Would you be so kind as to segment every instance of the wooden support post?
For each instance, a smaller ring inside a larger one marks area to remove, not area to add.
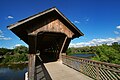
[[[28,39],[29,41],[29,57],[28,70],[28,80],[36,80],[35,77],[35,67],[36,53],[36,49],[37,37],[34,35],[29,35]]]
[[[62,51],[66,42],[67,38],[67,36],[66,36],[63,43],[61,48],[60,51],[59,56],[59,60],[62,60]]]
[[[28,75],[28,80],[35,80],[35,63],[36,55],[34,54],[29,54],[29,65],[28,63],[29,67],[29,69],[28,72],[29,70]]]

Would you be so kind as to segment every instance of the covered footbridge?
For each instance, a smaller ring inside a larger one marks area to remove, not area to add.
[[[79,74],[77,78],[76,78],[73,80],[89,80],[91,79],[87,77],[82,79],[83,78],[79,76],[83,75],[78,73],[72,74],[75,72],[71,70],[69,69],[65,69],[68,67],[64,66],[64,69],[62,69],[63,63],[61,66],[58,62],[62,60],[62,55],[65,55],[66,50],[68,47],[71,40],[78,37],[83,36],[83,33],[72,23],[56,8],[54,7],[49,9],[34,15],[29,17],[7,27],[22,40],[29,45],[29,55],[28,74],[28,79],[31,80],[52,80],[50,79],[57,80],[65,80],[69,79],[70,80],[68,77],[73,76]],[[61,75],[62,75],[62,71],[63,72],[63,77],[60,77],[58,78],[54,76]],[[66,77],[64,74],[68,74],[69,75],[69,76],[66,75]],[[58,72],[56,74],[57,70],[54,69],[58,69]],[[74,77],[71,77],[72,80]],[[65,59],[64,62],[66,62]],[[57,62],[55,62],[56,60]],[[68,61],[67,63],[69,63]],[[45,67],[44,65],[45,63]],[[59,73],[60,71],[61,73]],[[83,77],[85,77],[84,75]],[[67,70],[69,71],[66,71]],[[71,73],[69,74],[68,73]],[[64,76],[64,79],[63,78]]]
[[[72,39],[82,36],[83,34],[80,30],[65,17],[57,8],[54,7],[49,9],[34,15],[29,17],[9,26],[8,25],[8,30],[9,29],[14,33],[22,40],[29,45],[29,79],[35,79],[35,69],[39,64],[39,60],[37,59],[41,58],[42,62],[45,63],[51,62],[59,60],[61,60],[61,54],[65,53],[66,49],[67,49],[69,44],[71,40]],[[36,53],[37,55],[39,57],[36,57]]]

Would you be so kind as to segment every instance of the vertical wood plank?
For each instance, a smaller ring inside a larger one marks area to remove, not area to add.
[[[28,37],[29,45],[29,57],[28,70],[28,80],[36,80],[35,77],[35,68],[36,54],[36,50],[37,46],[36,48],[37,44],[37,36],[33,35],[29,35]]]
[[[67,36],[66,36],[62,45],[61,50],[60,48],[59,60],[62,60],[62,51],[66,42],[67,38]]]
[[[28,80],[35,80],[35,64],[36,54],[29,54],[29,60],[28,67],[29,65],[28,72]]]
[[[99,80],[99,70],[98,65],[100,64],[96,64],[96,80]]]
[[[29,49],[29,54],[36,54],[37,44],[37,36],[32,34],[33,35],[28,35],[28,39]]]

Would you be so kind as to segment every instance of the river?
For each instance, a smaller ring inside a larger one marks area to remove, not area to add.
[[[79,57],[82,58],[86,58],[90,59],[90,58],[95,56],[95,54],[72,54],[71,56]]]
[[[0,66],[0,80],[24,80],[25,79],[25,75],[24,75],[26,71],[27,73],[28,67],[27,69],[27,64],[17,64],[15,65],[11,65],[7,66],[9,65],[4,65]]]

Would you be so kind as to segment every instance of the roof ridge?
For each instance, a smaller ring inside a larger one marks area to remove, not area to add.
[[[82,37],[84,34],[71,22],[68,18],[64,16],[64,14],[55,7],[51,7],[53,8],[50,8],[46,10],[42,11],[38,13],[28,17],[19,21],[14,24],[7,26],[9,30],[10,29],[15,28],[16,27],[27,22],[32,20],[36,18],[51,12],[55,10],[67,23],[71,26],[80,34],[81,34]]]

